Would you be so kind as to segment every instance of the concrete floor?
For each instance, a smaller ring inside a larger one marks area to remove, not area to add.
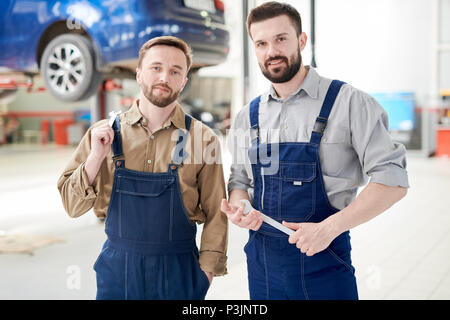
[[[0,237],[14,235],[41,235],[58,237],[64,241],[37,249],[31,254],[0,254],[0,299],[95,299],[95,275],[92,266],[105,239],[104,227],[91,211],[77,219],[71,219],[65,213],[55,184],[74,148],[66,147],[27,145],[0,146]],[[373,220],[351,231],[353,250],[352,256],[357,276],[360,299],[450,299],[450,159],[426,159],[417,154],[408,153],[408,166],[411,188],[406,198],[389,210]],[[230,224],[228,256],[228,275],[215,278],[206,299],[248,299],[247,278],[245,256],[242,249],[247,239],[247,231]],[[226,175],[230,172],[225,168]]]

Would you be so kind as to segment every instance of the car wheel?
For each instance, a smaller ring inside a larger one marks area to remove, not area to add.
[[[64,101],[78,101],[87,99],[96,92],[102,79],[102,74],[95,69],[95,59],[93,47],[91,41],[86,37],[75,34],[65,34],[57,37],[50,42],[46,47],[42,56],[40,65],[41,71],[41,75],[44,79],[47,89],[57,98]]]

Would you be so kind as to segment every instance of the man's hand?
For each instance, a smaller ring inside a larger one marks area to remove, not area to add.
[[[213,280],[213,274],[212,272],[204,271],[203,271],[206,275],[209,281],[210,286],[211,285]]]
[[[88,177],[89,185],[92,185],[99,171],[101,164],[109,152],[114,138],[114,133],[112,129],[107,122],[103,125],[93,128],[91,132],[91,150],[86,160],[84,170]]]
[[[253,210],[245,216],[243,213],[243,205],[239,207],[234,206],[229,204],[226,199],[222,199],[221,207],[221,211],[226,214],[227,218],[234,224],[240,227],[253,230],[255,231],[259,229],[263,221],[261,217],[261,213],[257,210]]]
[[[110,150],[110,147],[113,141],[114,137],[114,132],[107,122],[104,124],[92,129],[91,134],[91,150],[90,154],[95,158],[101,161],[106,157]]]
[[[283,225],[294,230],[296,230],[294,234],[290,235],[288,240],[290,244],[295,244],[300,251],[308,256],[313,256],[313,255],[326,249],[334,239],[337,235],[331,229],[328,224],[324,223],[292,223],[283,221]]]

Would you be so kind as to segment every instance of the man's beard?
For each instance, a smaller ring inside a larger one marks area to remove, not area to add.
[[[298,72],[302,63],[302,59],[300,51],[298,49],[297,55],[293,54],[290,59],[293,63],[289,64],[289,60],[284,56],[279,56],[273,57],[265,61],[264,67],[260,65],[261,70],[263,74],[267,79],[273,83],[282,83],[290,81]],[[273,71],[269,71],[269,62],[274,60],[280,60],[284,61],[287,67],[282,72],[282,67],[278,67],[271,70]]]
[[[145,97],[154,105],[158,107],[163,108],[167,106],[173,102],[177,99],[181,91],[181,90],[174,92],[173,92],[172,88],[171,88],[165,84],[155,84],[150,87],[144,84],[142,86],[142,90]],[[165,97],[157,96],[153,94],[153,91],[155,87],[161,87],[166,89],[169,91],[169,95]]]

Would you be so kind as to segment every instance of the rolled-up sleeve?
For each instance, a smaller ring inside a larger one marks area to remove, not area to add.
[[[388,115],[381,105],[371,96],[363,92],[356,90],[352,96],[350,103],[350,123],[353,147],[358,155],[360,163],[364,173],[370,177],[370,182],[374,182],[394,187],[398,186],[405,187],[409,187],[408,177],[406,167],[406,148],[400,143],[393,141],[389,132]]]
[[[91,129],[89,129],[82,139],[79,145],[73,154],[69,162],[65,168],[57,183],[57,187],[60,193],[64,208],[70,217],[78,217],[90,210],[93,206],[97,197],[97,193],[95,189],[95,185],[98,179],[94,182],[93,186],[89,185],[88,177],[84,169],[85,162],[90,152],[90,135]]]
[[[200,254],[199,262],[202,270],[211,272],[216,276],[225,275],[227,272],[226,266],[227,260],[226,252],[228,243],[228,221],[226,217],[220,210],[221,200],[226,197],[224,176],[222,164],[221,149],[220,143],[218,137],[210,130],[206,130],[207,134],[210,138],[207,143],[206,149],[206,153],[211,155],[211,158],[206,160],[198,174],[198,186],[200,197],[200,202],[201,208],[206,217],[201,237]]]

